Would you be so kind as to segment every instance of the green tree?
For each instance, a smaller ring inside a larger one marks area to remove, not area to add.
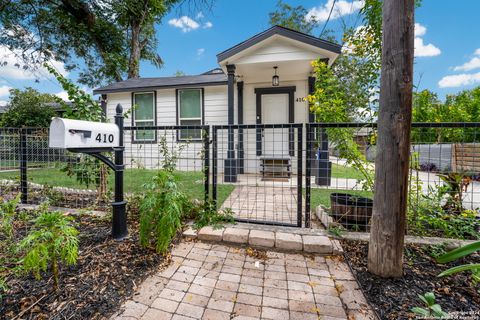
[[[34,68],[51,59],[66,62],[68,70],[84,66],[79,75],[79,82],[93,87],[105,81],[120,81],[126,78],[134,78],[139,76],[139,65],[141,60],[147,61],[158,67],[162,65],[162,61],[156,50],[158,41],[155,31],[155,26],[179,0],[133,0],[115,1],[62,0],[56,1],[38,0],[12,1],[0,1],[0,19],[3,29],[0,35],[0,45],[4,45],[13,51],[21,53],[17,54],[24,62],[24,68]]]
[[[352,50],[347,50],[339,56],[331,67],[334,75],[338,80],[338,85],[342,93],[345,112],[341,114],[348,117],[343,121],[367,120],[371,119],[375,113],[376,97],[378,93],[378,85],[379,65],[375,65],[369,58],[362,54],[357,54]],[[315,36],[314,31],[319,25],[315,18],[311,19],[306,18],[308,10],[301,5],[294,7],[280,1],[277,3],[277,10],[269,14],[269,21],[270,25],[280,25]],[[342,29],[343,39],[350,39],[355,33],[353,28],[344,25],[344,31]],[[322,36],[327,37],[330,41],[335,42],[334,36],[325,36],[334,31],[325,29]],[[354,39],[359,42],[363,39],[359,37]]]
[[[56,102],[58,103],[62,100],[54,95],[41,93],[30,87],[23,89],[11,89],[9,101],[7,105],[6,112],[0,117],[0,127],[48,127],[50,124],[51,118],[55,116],[55,110],[46,104]]]
[[[284,1],[280,0],[276,4],[277,10],[269,13],[269,22],[271,26],[278,25],[283,26],[294,30],[308,34],[311,34],[314,28],[318,26],[318,22],[315,18],[311,19],[306,18],[308,11],[306,8],[300,5],[295,7],[283,2]]]

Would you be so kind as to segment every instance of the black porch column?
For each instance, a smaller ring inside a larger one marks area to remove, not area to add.
[[[243,128],[239,128],[238,131],[238,167],[238,173],[243,175],[244,171],[244,143]],[[244,82],[242,81],[237,83],[237,92],[238,100],[237,104],[238,112],[238,125],[243,124],[243,94]]]
[[[228,129],[227,158],[225,159],[224,172],[224,182],[237,182],[237,162],[235,158],[234,141],[234,129],[230,126]],[[228,125],[232,126],[234,123],[234,91],[235,69],[235,65],[227,65],[228,87]]]
[[[103,120],[106,120],[107,118],[107,96],[106,94],[102,94],[100,100],[101,107],[102,111],[102,116]]]

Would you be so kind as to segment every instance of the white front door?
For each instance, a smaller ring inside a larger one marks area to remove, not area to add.
[[[289,94],[262,94],[262,124],[288,124],[288,118]],[[288,138],[289,128],[272,128],[263,130],[262,153],[265,156],[272,156],[279,157],[288,156],[289,152],[288,147]]]

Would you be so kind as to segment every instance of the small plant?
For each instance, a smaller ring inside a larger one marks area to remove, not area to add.
[[[15,216],[17,206],[20,201],[20,194],[17,197],[11,200],[0,203],[0,228],[1,234],[5,236],[7,239],[12,240],[14,233],[13,225],[13,221]]]
[[[418,295],[419,299],[423,302],[425,307],[415,307],[410,310],[420,316],[427,318],[441,318],[449,316],[444,312],[439,304],[435,303],[436,298],[433,292],[429,292],[422,295]]]
[[[227,208],[222,211],[218,211],[214,202],[206,202],[201,208],[197,214],[195,218],[195,222],[194,226],[197,230],[205,226],[210,225],[215,229],[221,228],[223,224],[228,223],[234,223],[233,212],[231,209]]]
[[[181,226],[182,219],[191,205],[186,195],[180,191],[174,176],[170,171],[160,170],[151,183],[143,185],[146,189],[146,194],[140,205],[140,243],[143,247],[147,247],[154,243],[157,252],[162,253],[166,252],[171,241]]]
[[[53,274],[54,284],[55,291],[58,289],[59,269],[59,263],[61,262],[67,265],[72,265],[76,264],[78,253],[78,231],[73,225],[73,219],[59,212],[50,212],[44,209],[35,220],[31,232],[19,243],[19,249],[25,253],[21,261],[26,272],[31,272],[35,275],[36,279],[40,279],[40,272],[45,272],[49,264]]]
[[[480,241],[475,242],[453,250],[437,258],[437,262],[442,263],[446,263],[460,259],[473,253],[480,250]],[[457,266],[451,268],[444,271],[437,276],[441,277],[451,275],[459,272],[468,271],[472,272],[472,277],[474,284],[480,283],[480,264],[467,264],[463,265]]]
[[[436,259],[437,258],[445,254],[446,252],[446,246],[443,242],[442,244],[434,244],[428,247],[428,252],[430,256]]]
[[[159,151],[163,158],[162,167],[163,170],[173,173],[176,169],[176,166],[179,158],[184,149],[188,147],[188,143],[178,143],[178,150],[169,147],[166,135],[160,136],[159,145]]]
[[[329,233],[334,236],[340,238],[344,234],[345,230],[342,226],[329,226],[328,229],[328,233]]]
[[[0,302],[2,301],[4,293],[8,291],[8,286],[6,284],[6,280],[0,276]]]

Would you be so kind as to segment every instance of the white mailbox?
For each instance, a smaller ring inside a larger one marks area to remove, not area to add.
[[[57,117],[52,119],[50,126],[49,137],[49,147],[54,148],[70,149],[87,148],[109,148],[119,146],[119,129],[116,124],[95,122],[58,118]]]

